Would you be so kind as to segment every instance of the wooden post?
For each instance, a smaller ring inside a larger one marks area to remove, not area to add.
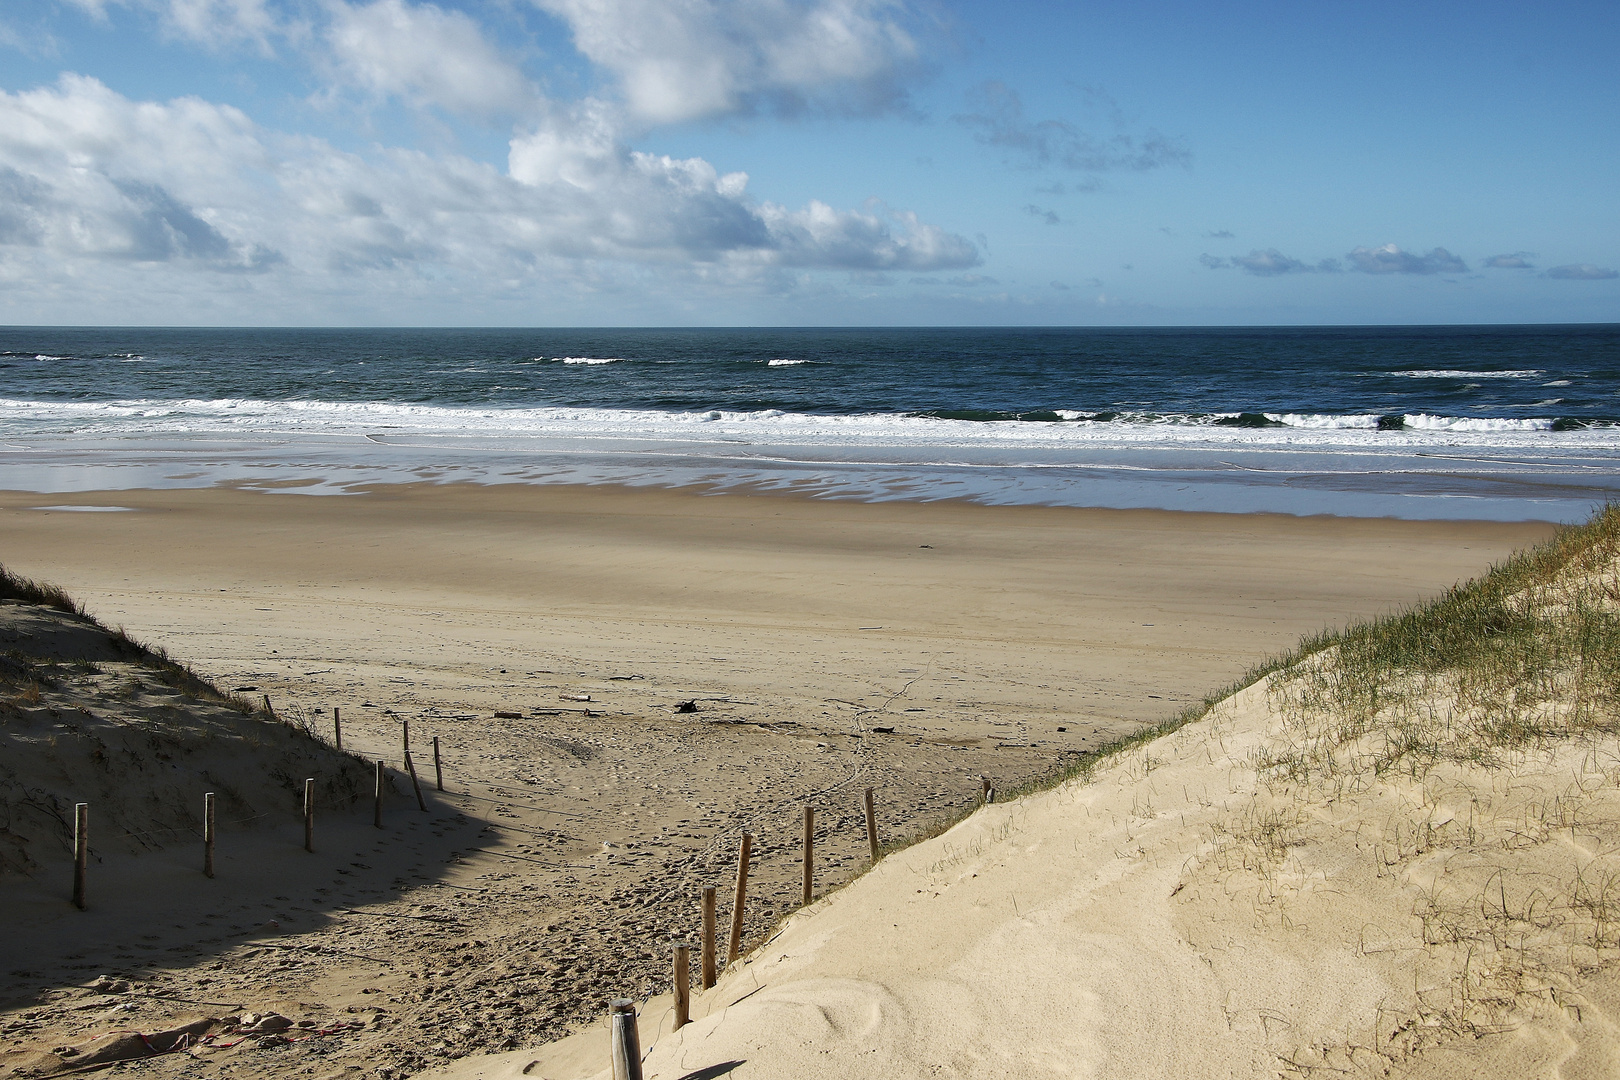
[[[675,1009],[674,1031],[690,1023],[690,983],[689,960],[690,944],[685,942],[679,942],[674,945],[674,984],[673,988]]]
[[[402,754],[408,757],[410,750],[410,734],[409,721],[406,719],[402,719]]]
[[[215,793],[205,793],[204,820],[204,858],[203,871],[206,877],[211,878],[215,877],[214,862],[215,851],[216,799]]]
[[[426,812],[427,808],[410,753],[405,751],[405,764],[413,785],[414,792],[421,811]]]
[[[334,735],[335,749],[342,750],[342,732],[340,707],[333,706]]]
[[[643,1080],[637,1019],[633,1001],[626,999],[614,999],[610,1004],[610,1025],[612,1072],[613,1080]]]
[[[443,792],[444,789],[439,737],[435,736],[432,741],[433,751],[433,756],[436,779],[436,790]]]
[[[736,962],[740,957],[749,857],[751,849],[752,835],[744,832],[740,841],[737,874],[727,958],[728,965]]]
[[[802,887],[802,904],[807,905],[811,902],[813,887],[814,808],[807,803],[804,808]]]
[[[706,990],[714,986],[716,981],[716,889],[711,886],[703,889],[701,902],[702,920],[702,931],[700,961],[700,988]]]
[[[273,719],[278,719],[273,709],[268,694],[263,695],[263,703],[264,711]]]
[[[313,778],[307,778],[304,787],[304,849],[308,852],[313,853],[314,827],[314,786],[315,782]]]
[[[981,777],[981,801],[983,805],[987,805],[993,802],[994,796],[994,791],[988,777]]]
[[[385,782],[384,763],[380,758],[376,763],[375,768],[374,803],[374,826],[379,829],[383,828],[382,813],[383,795]]]
[[[879,860],[879,848],[875,816],[874,799],[874,789],[868,786],[864,793],[865,822],[870,851],[871,860],[874,865]]]
[[[88,856],[89,803],[76,803],[75,808],[75,819],[73,904],[82,911],[86,908],[86,875]]]

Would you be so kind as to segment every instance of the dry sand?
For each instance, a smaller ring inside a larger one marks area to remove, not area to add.
[[[28,931],[7,941],[3,969],[30,973],[7,1002],[9,1047],[72,1042],[119,1018],[149,1030],[226,1007],[273,1008],[318,1025],[361,1015],[364,1029],[203,1060],[172,1054],[145,1067],[189,1075],[208,1064],[243,1074],[402,1075],[473,1050],[532,1045],[596,1014],[605,998],[667,988],[668,938],[693,931],[697,888],[728,881],[736,833],[747,827],[760,836],[748,944],[797,901],[797,818],[806,797],[821,807],[821,888],[848,878],[864,861],[856,805],[862,787],[876,786],[885,834],[901,833],[970,801],[984,775],[1000,786],[1043,773],[1144,721],[1159,720],[1314,628],[1400,607],[1475,573],[1550,527],[816,501],[774,496],[610,489],[433,487],[424,484],[335,498],[213,490],[0,496],[0,560],[16,572],[61,583],[106,621],[169,649],[230,689],[251,686],[323,733],[341,706],[347,746],[400,764],[401,720],[409,720],[420,764],[440,737],[449,792],[429,794],[426,815],[399,801],[382,836],[361,815],[333,820],[315,857],[297,850],[296,820],[242,832],[233,851],[239,870],[199,889],[191,852],[108,853],[99,872],[118,884],[87,914],[65,909],[53,868],[0,887],[28,903]],[[109,1012],[104,991],[69,988],[110,970],[134,979]],[[80,513],[29,509],[66,503],[131,506],[129,513]]]
[[[1620,809],[1620,745],[1611,737],[1540,747],[1487,767],[1446,766],[1419,777],[1357,775],[1352,783],[1274,784],[1254,764],[1285,740],[1285,717],[1267,679],[1219,705],[1206,719],[1124,755],[1092,779],[980,811],[944,835],[890,856],[844,891],[794,915],[777,935],[693,1003],[693,1024],[673,1032],[667,997],[642,1009],[647,1080],[687,1077],[1260,1078],[1392,1075],[1433,1080],[1593,1080],[1620,1075],[1620,947],[1615,928],[1616,816]],[[580,1080],[605,1077],[606,1033],[598,1028],[542,1049],[468,1060],[433,1075],[438,1080]]]

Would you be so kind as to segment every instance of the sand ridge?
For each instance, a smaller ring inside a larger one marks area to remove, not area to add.
[[[1122,756],[1089,781],[983,809],[944,835],[895,854],[841,892],[793,916],[781,931],[694,1003],[694,1023],[671,1032],[665,998],[644,1008],[647,1078],[722,1075],[773,1077],[1248,1077],[1392,1074],[1413,1077],[1605,1077],[1620,1067],[1620,991],[1612,926],[1541,922],[1537,941],[1534,885],[1620,870],[1612,826],[1620,817],[1620,745],[1611,737],[1528,752],[1496,769],[1441,768],[1420,782],[1373,782],[1354,794],[1318,791],[1312,801],[1270,789],[1255,768],[1286,723],[1269,678],[1220,704],[1207,719]],[[594,1029],[552,1047],[466,1061],[434,1075],[435,1080],[604,1077],[606,1033]],[[1573,777],[1587,831],[1525,831],[1527,808],[1570,797]],[[1465,841],[1453,811],[1460,796],[1475,807]],[[1426,836],[1400,830],[1408,818],[1426,824]]]

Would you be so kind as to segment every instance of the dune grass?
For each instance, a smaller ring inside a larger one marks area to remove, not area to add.
[[[1290,651],[1263,660],[1236,679],[1162,721],[1133,731],[1058,769],[997,792],[998,801],[1046,791],[1072,780],[1084,781],[1115,758],[1202,719],[1219,702],[1273,674],[1295,716],[1310,716],[1317,729],[1330,716],[1326,729],[1303,732],[1286,754],[1260,762],[1273,775],[1325,767],[1385,770],[1399,764],[1416,769],[1442,759],[1482,760],[1494,751],[1584,731],[1620,731],[1620,584],[1615,563],[1620,554],[1620,504],[1600,508],[1585,524],[1561,530],[1552,540],[1514,554],[1482,575],[1410,609],[1308,636]],[[979,809],[973,802],[881,846],[885,855],[940,835]],[[1380,739],[1370,756],[1335,755],[1334,750],[1376,732]],[[1422,707],[1449,692],[1463,707],[1444,719]]]
[[[23,577],[0,566],[0,600],[11,600],[47,607],[83,620],[108,635],[114,648],[127,660],[148,669],[166,686],[196,698],[229,707],[245,715],[253,712],[259,707],[256,703],[240,695],[223,690],[188,666],[171,658],[165,649],[141,642],[127,633],[123,627],[109,628],[90,615],[83,606],[59,586]]]
[[[73,615],[84,615],[84,609],[58,586],[40,582],[14,574],[0,566],[0,600],[13,600],[46,606]]]
[[[1409,611],[1317,636],[1302,644],[1274,681],[1271,693],[1288,718],[1288,743],[1260,764],[1272,775],[1401,770],[1416,776],[1443,760],[1491,765],[1503,754],[1572,736],[1620,733],[1620,506],[1609,505],[1583,525],[1563,531],[1551,541],[1516,554],[1486,574]]]

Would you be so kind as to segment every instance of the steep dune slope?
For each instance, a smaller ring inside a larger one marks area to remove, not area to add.
[[[1620,1071],[1620,517],[1615,511],[1421,610],[1309,643],[1298,657],[1185,726],[1048,791],[983,809],[944,835],[892,855],[848,888],[792,917],[779,933],[694,1002],[694,1023],[673,1033],[661,1001],[642,1011],[647,1077],[1226,1077],[1384,1075],[1419,1077],[1597,1077]],[[447,1077],[605,1077],[606,1036],[590,1031],[551,1048],[465,1062]]]
[[[31,873],[70,856],[74,802],[92,804],[92,855],[153,849],[201,838],[201,791],[216,791],[218,820],[238,826],[297,814],[305,778],[315,778],[325,808],[345,807],[370,790],[367,764],[318,740],[290,718],[278,718],[193,676],[188,670],[77,613],[64,596],[0,573],[0,773],[0,873]]]

